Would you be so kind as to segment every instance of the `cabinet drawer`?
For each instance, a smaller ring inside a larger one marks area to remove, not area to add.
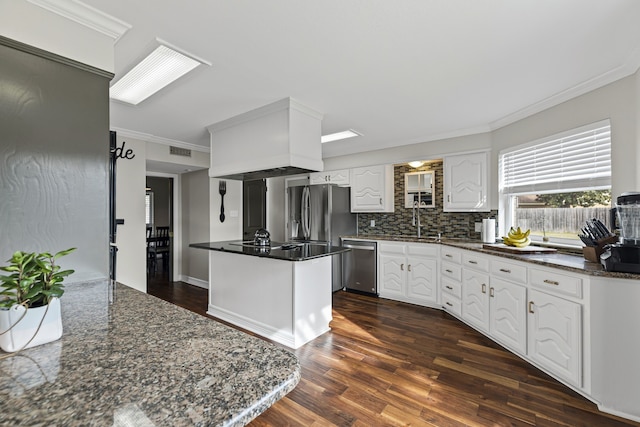
[[[378,241],[378,250],[380,253],[395,254],[399,254],[404,255],[406,250],[406,246],[401,243],[390,243],[382,241]]]
[[[441,286],[443,293],[447,293],[461,299],[462,293],[462,286],[460,282],[449,279],[445,277],[441,279]]]
[[[563,274],[552,271],[534,268],[530,268],[530,281],[531,285],[544,289],[571,296],[582,298],[582,279],[578,277]]]
[[[491,266],[490,270],[492,275],[498,277],[520,284],[527,284],[527,268],[522,265],[504,261],[500,260],[492,260],[490,264]]]
[[[478,256],[472,253],[464,253],[462,257],[462,263],[464,266],[472,268],[480,271],[487,272],[489,271],[489,260],[484,257]]]
[[[438,248],[437,245],[429,244],[407,244],[407,255],[419,256],[432,257],[437,257],[437,252]]]
[[[442,305],[445,310],[459,317],[461,316],[461,303],[460,299],[448,294],[444,293],[442,295]]]
[[[461,254],[460,252],[447,247],[443,246],[441,250],[441,253],[442,259],[448,261],[453,262],[459,264],[461,263]]]
[[[450,262],[444,261],[442,263],[442,270],[441,272],[443,277],[448,277],[454,280],[459,281],[461,280],[461,266]]]

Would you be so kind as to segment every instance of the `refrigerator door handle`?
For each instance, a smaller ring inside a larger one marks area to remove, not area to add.
[[[304,239],[308,239],[310,235],[310,192],[309,187],[305,186],[302,191],[301,212],[301,220]]]

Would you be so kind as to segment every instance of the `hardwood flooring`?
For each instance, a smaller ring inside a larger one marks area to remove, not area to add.
[[[438,310],[345,292],[337,292],[333,298],[333,318],[331,331],[294,351],[301,363],[302,379],[294,390],[253,421],[250,426],[572,426],[640,426],[640,424],[600,412],[595,405],[534,367],[456,319]],[[160,275],[148,281],[148,293],[206,316],[207,290],[180,282],[169,283]]]

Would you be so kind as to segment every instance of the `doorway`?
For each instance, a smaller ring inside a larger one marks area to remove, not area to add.
[[[147,281],[152,278],[170,281],[173,276],[173,255],[174,247],[173,238],[174,220],[173,215],[174,181],[171,177],[146,176],[145,205],[145,219],[147,231]]]
[[[253,240],[256,231],[262,228],[266,228],[266,199],[267,187],[265,179],[243,181],[243,240]]]

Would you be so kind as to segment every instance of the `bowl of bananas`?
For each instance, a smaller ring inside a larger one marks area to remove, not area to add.
[[[511,246],[521,248],[528,246],[531,242],[530,237],[529,239],[530,229],[522,231],[520,227],[515,228],[511,227],[509,231],[507,236],[502,237],[504,245]]]

